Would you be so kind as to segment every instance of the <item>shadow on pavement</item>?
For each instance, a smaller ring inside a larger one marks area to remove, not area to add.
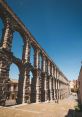
[[[70,108],[68,112],[66,116],[65,114],[65,117],[82,117],[82,111],[78,111],[71,109]]]
[[[82,108],[80,104],[76,94],[74,94],[73,97],[74,99],[77,103],[77,105],[73,107],[76,109],[69,109],[67,115],[64,116],[67,117],[82,117]]]
[[[71,109],[70,108],[66,116],[64,117],[75,117],[75,111]]]

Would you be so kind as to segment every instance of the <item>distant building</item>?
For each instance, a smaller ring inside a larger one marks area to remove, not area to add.
[[[7,85],[6,94],[6,99],[9,100],[15,100],[17,98],[18,86],[18,80],[10,80]]]
[[[73,80],[74,84],[74,90],[77,91],[78,89],[78,80]]]
[[[78,88],[78,80],[73,80],[71,81],[70,82],[70,86],[71,92],[77,92]]]
[[[80,103],[82,104],[82,65],[80,70],[78,79],[79,85],[78,98]]]
[[[70,89],[74,89],[74,82],[72,81],[70,81]]]
[[[0,93],[0,105],[5,106],[6,104],[6,106],[18,104],[17,103],[18,89],[18,81],[17,80],[13,80],[7,79],[7,80],[1,83],[0,84],[0,92],[4,92],[2,93]],[[5,89],[4,91],[2,90]],[[1,94],[2,94],[2,95],[1,96]]]

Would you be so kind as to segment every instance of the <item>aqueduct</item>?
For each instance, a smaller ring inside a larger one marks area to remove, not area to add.
[[[4,0],[0,0],[0,17],[2,21],[4,26],[2,30],[2,33],[0,45],[0,83],[6,82],[4,81],[8,79],[9,79],[9,72],[11,64],[13,63],[18,67],[19,71],[18,91],[18,97],[17,95],[18,103],[24,103],[28,101],[26,100],[30,100],[31,104],[33,102],[39,102],[52,101],[58,99],[62,99],[69,95],[69,82],[67,78],[65,76],[60,70],[57,65],[53,62],[47,54],[44,49],[41,48],[41,47],[28,30],[21,21],[11,9],[8,5]],[[24,46],[23,45],[22,59],[16,57],[11,50],[13,37],[15,30],[17,33],[18,31],[21,36],[23,40]],[[33,57],[34,64],[31,64],[30,53],[31,47],[33,48],[34,52],[34,59]],[[32,72],[33,76],[30,83],[30,72]],[[0,90],[0,95],[2,94],[5,89],[2,90],[2,87]]]

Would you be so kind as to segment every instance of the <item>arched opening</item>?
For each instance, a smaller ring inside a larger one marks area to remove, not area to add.
[[[29,76],[30,74],[30,84],[32,84],[33,76],[33,74],[30,70]]]
[[[32,103],[36,101],[36,79],[34,77],[32,72],[30,70],[29,74],[29,78],[30,90],[30,102]]]
[[[41,102],[44,102],[45,100],[45,94],[44,85],[45,81],[44,80],[45,78],[42,72],[42,68],[43,62],[42,64],[43,60],[42,55],[43,54],[39,53],[39,65],[40,73],[39,71],[40,76],[39,79],[40,77],[40,82],[41,94]]]
[[[34,65],[34,49],[31,44],[30,51],[30,62],[33,67]]]
[[[0,45],[1,47],[2,39],[2,35],[4,26],[1,18],[0,19]]]
[[[16,104],[16,102],[18,91],[18,83],[19,75],[19,71],[18,67],[14,64],[12,64],[10,65],[9,78],[10,80],[7,86],[7,93],[6,98],[7,98],[6,102],[10,104],[8,105],[12,105]]]
[[[40,52],[39,57],[39,67],[42,71],[42,56]]]
[[[50,69],[48,63],[48,62],[47,58],[45,63],[46,71],[49,75],[49,71]]]
[[[11,64],[9,73],[9,77],[10,79],[14,79],[18,80],[19,78],[19,71],[18,67],[14,64]]]
[[[21,59],[22,57],[23,49],[23,45],[24,43],[22,38],[19,32],[15,32],[13,35],[13,38],[11,51],[12,51],[14,56]]]

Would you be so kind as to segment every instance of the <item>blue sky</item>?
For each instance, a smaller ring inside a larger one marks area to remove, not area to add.
[[[23,22],[30,31],[31,33],[39,43],[46,51],[48,54],[59,67],[63,72],[70,80],[72,79],[76,79],[78,76],[81,65],[82,55],[82,0],[20,0],[12,0],[12,3],[11,0],[6,0],[13,10],[17,15]],[[17,43],[20,45],[24,45],[22,43],[22,39],[19,40],[20,36],[14,36],[14,38],[18,38],[16,42]],[[16,48],[17,51],[17,44],[15,44],[15,45],[13,48],[13,52],[14,52]],[[19,53],[19,57],[20,56],[20,52],[15,54],[18,56]],[[20,49],[20,46],[19,47]]]

